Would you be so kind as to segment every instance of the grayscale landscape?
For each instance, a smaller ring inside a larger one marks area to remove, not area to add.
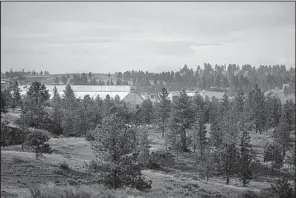
[[[42,2],[1,2],[1,197],[8,198],[18,197],[31,198],[154,198],[187,197],[198,198],[296,198],[295,97],[295,3],[281,2],[182,2]]]

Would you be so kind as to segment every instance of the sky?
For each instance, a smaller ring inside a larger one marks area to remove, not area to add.
[[[254,66],[280,64],[285,64],[288,68],[295,65],[295,6],[294,2],[187,2],[100,2],[2,2],[1,7],[1,70],[29,70],[42,71],[47,70],[51,73],[71,73],[82,72],[105,73],[123,72],[129,70],[140,70],[152,72],[173,71],[179,70],[185,63],[190,68],[196,69],[197,65],[203,66],[205,62],[215,65],[230,64],[250,64]]]

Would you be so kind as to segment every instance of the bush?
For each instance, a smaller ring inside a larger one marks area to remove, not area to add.
[[[261,190],[261,191],[258,196],[258,198],[280,198],[275,194],[274,194],[270,188],[266,189]]]
[[[95,139],[91,131],[87,131],[86,136],[86,140],[89,141],[94,141]]]
[[[90,165],[87,165],[90,170],[93,171],[99,171],[103,168],[99,165],[98,164],[95,160],[91,160],[89,164]]]
[[[69,166],[66,162],[62,162],[64,163],[60,164],[60,169],[65,170],[69,170]]]
[[[43,144],[48,141],[50,137],[49,138],[48,134],[43,131],[39,130],[35,130],[29,134],[26,139],[26,142],[27,144],[35,149],[36,157],[36,158],[38,157],[38,153],[42,153],[42,152],[41,148],[45,145]]]
[[[129,164],[121,164],[114,167],[105,167],[106,173],[105,171],[105,175],[103,172],[103,183],[107,186],[114,189],[121,188],[125,186],[129,186],[138,189],[136,190],[144,191],[150,189],[151,189],[152,181],[150,180],[148,181],[141,175],[140,170],[140,165],[138,164],[131,163]]]
[[[22,163],[26,161],[18,156],[14,156],[12,159],[13,162],[16,163]]]
[[[167,166],[171,167],[174,163],[174,157],[170,152],[166,151],[155,151],[157,152],[153,152],[149,155],[149,159],[148,168],[153,169],[157,169],[161,167],[162,166]]]
[[[42,145],[40,149],[41,153],[46,153],[51,154],[53,152],[49,144],[47,143],[46,143]]]
[[[23,130],[17,127],[11,126],[8,125],[8,121],[1,121],[1,145],[2,147],[10,145],[16,145],[24,143],[24,138],[28,133],[28,131],[27,130]]]
[[[243,198],[258,198],[258,194],[253,191],[249,190],[244,192],[238,197]]]
[[[264,150],[264,162],[271,161],[272,163],[272,171],[275,168],[279,169],[283,164],[284,157],[283,154],[283,149],[281,145],[277,143],[273,142],[271,143],[269,142],[265,145]]]
[[[293,189],[291,185],[288,181],[289,180],[283,179],[279,180],[278,179],[275,185],[272,184],[271,187],[271,191],[275,194],[276,194],[281,198],[292,198],[293,196]]]

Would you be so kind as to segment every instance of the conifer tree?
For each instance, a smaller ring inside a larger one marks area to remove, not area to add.
[[[285,119],[284,117],[285,122],[287,125],[287,129],[288,131],[292,131],[294,129],[293,126],[295,122],[295,119],[293,119],[295,116],[295,111],[294,106],[295,108],[295,104],[291,99],[289,100],[288,100],[284,103],[283,108],[283,110],[285,115]]]
[[[80,102],[77,107],[75,111],[75,116],[74,121],[75,119],[74,126],[74,134],[80,136],[85,135],[90,126],[87,119],[87,113],[90,113],[82,106],[84,105]]]
[[[274,130],[274,134],[275,140],[278,144],[280,144],[283,150],[283,157],[285,157],[287,149],[291,146],[291,143],[292,141],[290,136],[291,132],[290,130],[289,132],[288,115],[286,115],[286,112],[283,108],[282,113],[282,114],[280,118],[280,122],[279,127],[278,127]]]
[[[111,114],[111,110],[114,105],[114,103],[110,96],[108,95],[110,94],[106,95],[106,97],[103,102],[104,116],[109,116]]]
[[[10,89],[8,88],[4,89],[6,90],[1,91],[1,112],[7,112],[8,107],[11,105],[12,101],[12,96],[10,92]]]
[[[265,103],[264,105],[265,98],[264,94],[261,90],[257,84],[256,85],[254,90],[250,92],[249,97],[249,101],[252,113],[252,120],[254,120],[255,124],[256,134],[259,130],[260,133],[262,133],[262,131],[265,126],[265,119],[266,121],[265,114]]]
[[[219,106],[220,108],[220,115],[222,115],[226,113],[229,109],[230,107],[230,103],[228,95],[225,93],[223,96],[222,101],[221,101]]]
[[[57,90],[56,85],[53,90],[53,97],[51,103],[52,101],[53,113],[53,130],[55,134],[59,134],[58,135],[62,133],[62,125],[63,113],[62,109],[61,98]]]
[[[234,111],[235,110],[228,110],[220,119],[215,130],[218,130],[213,138],[215,142],[218,147],[216,147],[216,151],[218,151],[218,160],[217,162],[219,166],[220,171],[226,178],[226,184],[229,184],[230,178],[236,171],[237,169],[237,161],[238,163],[237,155],[238,157],[237,140],[238,135],[237,133],[238,129],[237,122],[237,117]]]
[[[283,164],[284,157],[283,156],[283,149],[281,145],[279,143],[275,142],[269,142],[265,145],[264,150],[264,162],[272,161],[272,173],[274,170],[274,168],[280,168]]]
[[[147,165],[149,157],[149,150],[150,146],[148,136],[148,130],[149,129],[145,128],[141,130],[140,129],[139,140],[139,146],[138,144],[139,149],[139,153],[138,158],[141,163],[145,166]]]
[[[63,129],[65,135],[74,135],[75,131],[75,126],[74,126],[76,114],[76,112],[75,112],[78,106],[78,104],[73,90],[71,87],[71,85],[67,84],[65,90],[64,89],[63,102],[63,112],[64,110],[63,116],[64,118],[62,123]]]
[[[146,124],[150,124],[153,117],[153,108],[151,100],[148,98],[147,100],[143,101],[142,105],[141,106],[141,116]]]
[[[204,121],[203,114],[201,111],[200,114],[196,116],[195,120],[196,120],[193,125],[193,141],[194,151],[197,147],[199,149],[200,153],[201,160],[203,158],[204,150],[205,150],[207,141],[206,140],[206,129]],[[196,162],[197,160],[197,151],[196,153]]]
[[[103,176],[103,181],[108,185],[113,188],[118,188],[126,186],[137,187],[135,188],[142,189],[151,188],[151,181],[147,182],[141,175],[139,163],[138,165],[137,160],[137,145],[136,130],[132,129],[128,129],[124,124],[124,122],[117,113],[104,118],[102,124],[98,125],[94,133],[94,141],[91,141],[91,147],[95,155],[97,164],[102,167],[104,171],[102,174]]]
[[[188,152],[187,141],[187,134],[186,136],[187,130],[192,127],[191,126],[194,121],[194,111],[192,108],[191,101],[189,97],[184,90],[183,92],[182,90],[181,95],[175,103],[173,103],[172,108],[172,115],[173,121],[177,126],[177,130],[179,131],[181,140],[182,150],[184,152]]]
[[[206,181],[208,181],[210,176],[212,176],[213,173],[215,169],[215,163],[214,156],[211,149],[209,145],[206,145],[205,149],[204,150],[204,154],[202,158],[201,157],[200,171],[200,175],[206,177]]]
[[[243,113],[244,107],[244,93],[242,89],[240,88],[239,88],[237,93],[235,97],[234,103],[235,107],[234,107],[237,112],[242,113]]]
[[[44,126],[48,125],[49,120],[49,116],[47,112],[44,110],[45,104],[45,103],[49,98],[50,96],[44,84],[41,84],[40,82],[34,81],[36,82],[33,82],[26,94],[26,96],[24,100],[24,104],[22,105],[21,116],[22,121],[26,126],[30,126],[38,128],[47,128]]]
[[[162,134],[162,138],[164,138],[165,128],[167,120],[168,116],[169,118],[170,106],[170,101],[168,99],[168,93],[166,89],[167,88],[163,88],[161,93],[159,94],[160,98],[159,104],[158,102],[157,105],[157,113],[160,119]]]
[[[239,147],[240,151],[239,155],[240,157],[239,162],[240,166],[239,173],[240,180],[242,181],[244,187],[248,184],[253,177],[251,166],[252,161],[254,158],[254,152],[252,148],[251,142],[251,138],[249,134],[248,129],[246,126],[244,119],[240,124],[240,129],[238,129],[242,132],[241,134]]]
[[[14,85],[12,87],[12,104],[13,112],[15,107],[16,106],[20,106],[22,101],[21,100],[20,90],[18,86],[18,82],[16,81]]]

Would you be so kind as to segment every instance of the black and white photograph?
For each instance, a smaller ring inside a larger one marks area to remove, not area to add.
[[[140,2],[85,2],[81,1],[63,2],[42,2],[1,2],[1,198],[227,198],[296,198],[295,72],[295,2]]]

